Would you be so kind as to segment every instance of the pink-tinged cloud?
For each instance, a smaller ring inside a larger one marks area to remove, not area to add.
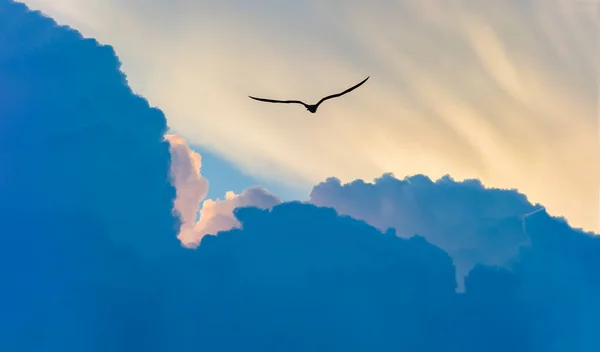
[[[176,189],[176,198],[174,202],[174,211],[178,214],[181,224],[178,237],[184,244],[190,242],[196,237],[193,232],[196,221],[196,214],[198,213],[201,202],[205,199],[208,191],[208,181],[201,175],[201,155],[190,148],[182,137],[172,134],[164,136],[170,144],[171,160],[171,181]]]
[[[223,200],[205,199],[208,191],[208,182],[201,174],[201,155],[190,148],[184,138],[174,134],[170,134],[165,137],[170,144],[171,158],[171,181],[176,189],[176,198],[174,202],[174,212],[179,216],[181,224],[178,238],[185,247],[197,247],[205,234],[213,234],[239,227],[240,223],[233,214],[235,208],[247,206],[253,206],[265,209],[281,203],[280,199],[268,191],[257,186],[246,189],[239,195],[231,191],[227,192]],[[200,215],[200,220],[196,222],[198,211]]]
[[[233,213],[235,208],[250,206],[266,209],[270,208],[281,203],[280,199],[266,190],[257,186],[248,188],[238,195],[231,191],[227,192],[224,200],[213,200],[209,199],[203,202],[200,212],[200,218],[193,231],[194,240],[186,245],[198,246],[203,236],[240,227],[240,223]]]

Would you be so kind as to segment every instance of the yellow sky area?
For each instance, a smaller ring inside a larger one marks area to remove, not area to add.
[[[479,178],[488,186],[519,189],[533,202],[543,203],[552,215],[565,216],[573,226],[600,232],[599,199],[600,165],[598,91],[597,21],[590,15],[593,5],[561,0],[431,0],[327,1],[277,2],[272,0],[219,2],[182,0],[145,2],[138,0],[30,0],[26,3],[82,30],[84,34],[113,45],[120,56],[132,88],[165,111],[171,128],[192,143],[204,145],[256,177],[305,188],[334,175],[345,181],[361,178],[368,180],[390,171],[398,177],[420,173],[436,178],[448,173],[456,179]],[[369,74],[372,79],[348,95],[322,104],[317,114],[310,114],[302,106],[259,103],[246,96],[293,98],[311,102],[359,82]]]

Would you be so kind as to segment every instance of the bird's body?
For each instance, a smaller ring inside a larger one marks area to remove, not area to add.
[[[326,100],[337,97],[341,96],[357,88],[369,79],[369,76],[359,83],[352,87],[340,93],[335,94],[327,96],[319,100],[316,104],[310,105],[298,100],[277,100],[261,98],[258,98],[250,96],[249,97],[255,100],[266,102],[277,103],[294,103],[303,105],[306,109],[312,113],[316,113],[318,106]]]

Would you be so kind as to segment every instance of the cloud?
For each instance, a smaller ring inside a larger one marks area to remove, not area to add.
[[[191,291],[190,296],[203,298],[198,305],[203,319],[196,322],[194,336],[206,349],[235,350],[242,348],[262,350],[329,350],[333,348],[369,350],[460,351],[546,351],[561,350],[592,351],[599,347],[594,328],[598,323],[599,292],[598,278],[600,243],[599,238],[570,228],[564,221],[550,217],[543,209],[524,216],[523,225],[529,240],[508,267],[477,265],[467,276],[464,293],[457,293],[452,257],[420,236],[404,238],[381,232],[367,224],[347,216],[339,216],[333,209],[295,202],[278,205],[269,210],[242,208],[235,211],[242,228],[204,237],[198,250],[197,275],[202,285]]]
[[[424,340],[423,329],[443,320],[447,311],[442,307],[453,300],[455,287],[452,263],[448,255],[420,238],[405,239],[384,235],[371,226],[347,217],[339,217],[333,210],[300,203],[285,203],[274,207],[271,211],[252,208],[237,209],[236,216],[243,225],[242,229],[204,238],[197,252],[214,268],[204,283],[204,288],[209,294],[204,302],[210,318],[199,331],[198,339],[204,341],[207,349],[236,350],[242,348],[284,350],[370,349],[378,346],[380,350],[416,347],[420,350],[448,341],[449,335],[439,328],[430,334],[441,339]],[[230,338],[234,325],[237,339]]]
[[[169,172],[170,159],[169,144],[163,139],[167,126],[163,112],[150,106],[146,100],[131,91],[112,47],[99,45],[94,39],[83,39],[77,31],[57,26],[51,19],[25,11],[25,6],[11,1],[2,1],[2,33],[13,33],[3,37],[0,60],[2,101],[0,113],[4,116],[1,128],[2,158],[8,166],[2,173],[2,194],[7,203],[14,202],[12,207],[15,211],[31,207],[92,217],[106,228],[113,241],[131,245],[144,240],[143,233],[148,229],[160,230],[164,235],[163,241],[172,241],[172,215],[161,212],[167,207],[171,209],[175,190],[165,179]],[[143,220],[130,214],[146,214]]]
[[[251,187],[238,194],[228,190],[223,200],[219,199],[215,200],[209,199],[204,200],[208,192],[208,181],[201,175],[201,155],[190,148],[182,137],[174,134],[168,134],[165,139],[170,143],[171,159],[171,171],[172,183],[176,190],[176,198],[174,204],[174,209],[181,222],[180,230],[177,236],[186,247],[197,247],[205,234],[214,234],[234,228],[239,227],[239,223],[233,213],[235,208],[247,206],[254,206],[260,208],[269,208],[280,203],[280,199],[266,190],[258,186]]]
[[[152,320],[162,318],[158,306],[148,316],[151,298],[148,293],[157,289],[152,278],[160,275],[160,263],[165,263],[181,246],[176,237],[178,224],[172,213],[175,190],[169,182],[170,151],[164,136],[167,127],[164,115],[130,90],[114,50],[65,27],[59,27],[50,19],[28,11],[24,5],[5,0],[0,0],[0,150],[0,253],[0,275],[3,289],[0,293],[0,351],[38,351],[129,350],[127,344],[142,347],[144,337],[131,332],[138,329],[152,335],[162,334]]]
[[[0,103],[0,157],[4,167],[0,172],[0,272],[3,288],[0,292],[0,350],[5,351],[198,351],[280,350],[474,351],[597,351],[600,347],[597,336],[600,308],[600,238],[576,230],[542,210],[529,213],[521,224],[528,241],[506,268],[478,265],[467,276],[464,293],[457,293],[452,255],[420,235],[404,239],[328,208],[297,202],[273,205],[273,197],[257,190],[247,192],[246,198],[261,199],[266,209],[243,207],[233,211],[238,228],[202,237],[198,249],[183,248],[177,238],[181,223],[172,211],[178,196],[170,181],[177,183],[185,173],[172,172],[171,153],[197,182],[197,168],[189,151],[173,137],[165,138],[166,124],[163,114],[130,91],[113,51],[12,2],[0,0],[0,33],[7,33],[0,42],[0,88],[4,98]],[[458,203],[451,206],[491,212],[479,235],[484,236],[525,207],[522,196],[512,192],[484,190],[473,180],[469,185],[413,177],[410,184],[425,188],[434,197],[452,190],[478,206]],[[439,207],[431,214],[412,213],[434,222],[444,221]],[[480,200],[493,199],[499,207],[481,206]],[[244,193],[228,199],[243,204]],[[511,239],[499,236],[500,244]],[[366,185],[374,193],[378,187]]]
[[[346,183],[356,179],[371,179],[389,171],[400,177],[422,173],[436,179],[450,173],[458,180],[477,178],[489,186],[518,189],[534,202],[544,204],[552,215],[567,217],[573,225],[598,232],[598,186],[600,158],[598,151],[596,23],[584,1],[542,0],[506,1],[401,1],[381,0],[370,6],[360,1],[305,1],[283,6],[272,1],[254,3],[238,0],[219,3],[187,0],[143,2],[135,0],[76,0],[50,1],[26,0],[30,4],[102,41],[116,45],[133,88],[166,111],[171,127],[194,145],[204,145],[227,157],[249,174],[305,189],[333,174]],[[318,119],[309,118],[302,107],[266,105],[247,99],[248,94],[277,97],[295,97],[311,100],[346,87],[368,75],[372,77],[365,86],[338,101],[322,105]]]
[[[196,224],[194,230],[194,238],[191,245],[197,246],[200,242],[203,236],[229,230],[233,228],[237,228],[241,225],[234,215],[234,210],[237,208],[251,206],[263,209],[267,209],[281,203],[280,199],[266,190],[257,186],[248,188],[238,195],[231,191],[227,192],[224,200],[207,200],[203,202],[200,212],[200,219]]]
[[[178,237],[182,243],[188,243],[194,241],[196,236],[194,232],[194,227],[201,202],[204,200],[208,192],[208,182],[202,175],[200,171],[201,167],[201,155],[190,148],[182,137],[170,133],[166,138],[170,145],[171,161],[171,166],[170,170],[172,179],[172,183],[176,190],[176,198],[174,204],[174,209],[181,221],[181,225]]]
[[[479,180],[469,180],[458,182],[447,176],[434,181],[423,175],[417,175],[400,180],[387,173],[370,184],[359,179],[343,186],[338,178],[330,178],[314,187],[310,196],[310,202],[319,206],[333,207],[339,212],[367,222],[383,231],[389,228],[394,228],[400,237],[409,237],[418,234],[447,251],[452,256],[457,267],[458,280],[461,287],[463,277],[478,263],[504,266],[510,263],[518,253],[519,247],[528,241],[520,223],[525,215],[541,208],[540,204],[534,205],[530,204],[526,197],[515,190],[506,190],[485,188]]]
[[[600,237],[574,230],[564,220],[550,218],[545,211],[538,211],[525,217],[524,226],[532,245],[524,248],[519,258],[519,262],[514,265],[519,281],[518,298],[537,314],[530,321],[534,319],[546,320],[544,324],[533,325],[531,341],[533,345],[546,346],[546,350],[559,349],[590,351],[598,347],[598,341],[592,326],[598,324],[600,309],[600,289],[598,273],[600,262],[597,255],[600,251]],[[554,335],[549,341],[547,337],[550,332]]]

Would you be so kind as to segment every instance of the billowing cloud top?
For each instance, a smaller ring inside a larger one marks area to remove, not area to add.
[[[168,259],[181,246],[176,237],[178,222],[171,212],[176,191],[169,181],[170,154],[168,141],[163,140],[167,122],[162,112],[149,106],[146,100],[132,93],[113,49],[83,37],[74,30],[58,27],[52,20],[28,11],[24,5],[5,0],[0,3],[0,253],[0,351],[50,351],[131,350],[126,346],[140,346],[139,335],[131,335],[124,331],[149,331],[151,324],[149,306],[156,283],[152,276],[159,275]]]
[[[514,190],[486,189],[477,179],[457,182],[446,176],[434,182],[425,176],[419,175],[399,180],[388,174],[369,184],[360,180],[344,185],[335,177],[313,187],[310,200],[315,205],[332,207],[341,213],[366,221],[384,231],[389,228],[394,228],[399,236],[408,237],[416,234],[421,235],[450,253],[458,270],[458,280],[462,288],[462,278],[477,263],[506,266],[517,255],[519,247],[527,242],[527,238],[522,227],[522,220],[524,216],[540,208],[529,203],[525,196]]]
[[[110,233],[113,241],[132,245],[146,239],[144,233],[160,231],[165,242],[175,241],[171,235],[174,229],[170,215],[162,212],[165,207],[171,207],[175,190],[167,180],[170,163],[169,143],[163,140],[167,126],[163,112],[150,106],[146,100],[131,92],[112,46],[99,46],[95,40],[82,38],[77,31],[57,27],[51,19],[25,12],[25,6],[8,1],[2,1],[0,68],[1,115],[0,135],[3,169],[1,179],[1,196],[9,206],[9,211],[30,213],[28,223],[37,221],[38,214],[29,210],[33,208],[60,216],[87,218]],[[148,192],[149,187],[156,191]]]
[[[237,229],[202,236],[198,249],[183,248],[176,237],[183,225],[193,222],[187,201],[170,183],[196,186],[194,197],[203,198],[199,161],[175,138],[165,139],[166,122],[163,114],[130,91],[113,50],[81,36],[9,0],[0,0],[0,146],[0,281],[0,351],[240,351],[329,351],[334,349],[360,351],[534,351],[538,352],[561,351],[591,352],[600,350],[597,334],[600,312],[600,238],[575,230],[541,210],[530,212],[521,223],[528,242],[505,268],[477,265],[467,276],[464,293],[457,292],[452,254],[421,236],[403,238],[327,208],[298,202],[278,204],[259,190],[248,191],[264,201],[264,209],[245,207],[233,210]],[[424,207],[411,212],[409,224],[437,230],[441,225],[424,226],[425,221],[454,224],[455,217],[444,217],[440,208],[433,208],[433,215],[424,212],[428,192],[434,200],[447,193],[456,205],[447,212],[464,219],[461,208],[476,211],[467,230],[484,214],[488,220],[477,232],[487,241],[490,229],[498,229],[497,246],[514,243],[501,224],[530,208],[518,193],[484,190],[477,183],[455,185],[414,177],[409,179]],[[376,199],[364,194],[378,191],[389,181],[385,177],[363,194],[360,199]],[[394,207],[406,204],[403,191],[389,193],[400,200],[389,200]],[[468,205],[481,199],[497,202],[499,207]],[[191,163],[185,170],[172,169],[175,160]],[[348,211],[360,207],[350,200]],[[326,182],[336,191],[335,181]]]

